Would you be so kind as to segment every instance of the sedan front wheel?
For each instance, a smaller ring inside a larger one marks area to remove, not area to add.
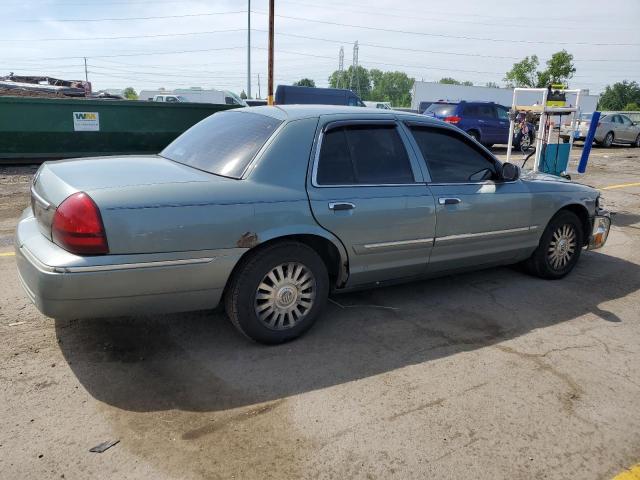
[[[560,279],[570,273],[578,261],[584,242],[583,229],[580,219],[573,213],[564,209],[554,216],[547,226],[540,240],[539,245],[532,255],[525,263],[526,269],[532,274],[547,279]]]
[[[315,251],[306,245],[295,242],[282,242],[264,248],[252,253],[239,265],[230,282],[225,297],[225,306],[228,316],[237,329],[252,340],[267,344],[277,344],[291,340],[301,335],[311,327],[319,315],[326,301],[329,285],[327,270],[323,261]]]

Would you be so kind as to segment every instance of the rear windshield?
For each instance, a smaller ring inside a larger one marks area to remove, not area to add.
[[[432,113],[437,116],[451,116],[458,104],[431,104],[426,111]]]
[[[160,153],[162,157],[202,170],[218,175],[235,178],[240,178],[246,168],[261,148],[282,122],[271,117],[259,114],[243,112],[219,112],[203,120],[192,127],[177,138]]]

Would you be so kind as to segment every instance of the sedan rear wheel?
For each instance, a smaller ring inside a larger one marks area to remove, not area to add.
[[[613,144],[614,136],[612,132],[608,132],[605,137],[602,143],[603,146],[609,148]]]
[[[229,318],[237,329],[252,340],[267,344],[279,344],[293,339],[301,335],[311,327],[319,315],[326,301],[329,288],[328,272],[323,261],[315,251],[306,245],[296,242],[287,241],[268,246],[248,255],[238,266],[231,279],[225,294],[225,307]]]
[[[564,209],[554,216],[547,226],[540,240],[539,245],[532,255],[525,263],[525,267],[531,274],[548,279],[557,279],[562,278],[572,271],[579,259],[584,242],[583,229],[580,219],[573,213]]]

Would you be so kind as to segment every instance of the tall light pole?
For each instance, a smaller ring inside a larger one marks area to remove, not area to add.
[[[269,105],[274,105],[273,90],[273,78],[274,34],[274,0],[269,0],[269,32],[268,55],[268,96],[267,100]]]
[[[247,98],[251,98],[251,21],[250,17],[251,13],[251,0],[248,0],[247,15],[247,93]]]
[[[84,57],[84,61],[85,79],[87,83],[88,81],[88,76],[87,63],[87,59],[88,58]]]

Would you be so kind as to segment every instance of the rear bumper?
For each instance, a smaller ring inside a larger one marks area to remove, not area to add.
[[[603,247],[607,240],[609,234],[611,222],[610,213],[604,210],[599,210],[594,218],[592,231],[589,240],[588,247],[589,251]]]
[[[245,249],[232,249],[136,255],[111,255],[91,257],[78,257],[63,250],[40,234],[34,218],[28,215],[22,218],[17,229],[15,247],[19,277],[26,294],[42,313],[52,318],[87,318],[186,311],[213,308],[219,304],[228,276]]]

